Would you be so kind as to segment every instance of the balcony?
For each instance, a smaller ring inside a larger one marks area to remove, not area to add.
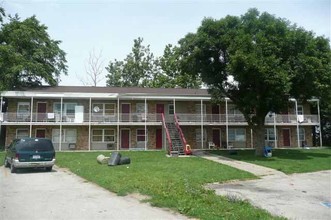
[[[162,115],[157,113],[149,113],[147,114],[141,113],[119,114],[107,115],[91,113],[81,113],[62,115],[55,113],[33,113],[31,118],[30,114],[21,114],[14,112],[8,112],[3,114],[0,120],[2,119],[2,124],[31,124],[29,123],[38,124],[90,124],[118,124],[116,123],[125,124],[148,124],[153,125],[162,123]],[[199,114],[191,114],[177,113],[178,121],[180,125],[199,125],[202,123],[205,125],[226,125],[227,122],[230,125],[248,125],[243,115],[239,114],[233,115],[217,114],[205,114],[202,116]],[[318,115],[299,115],[298,117],[295,115],[276,115],[276,117],[272,116],[271,117],[267,116],[265,119],[265,125],[272,125],[275,123],[277,125],[296,125],[298,121],[300,125],[319,125]],[[166,116],[166,121],[173,121],[173,115]]]

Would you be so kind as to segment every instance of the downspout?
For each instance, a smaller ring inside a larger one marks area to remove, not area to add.
[[[60,111],[60,130],[59,145],[59,151],[61,151],[62,145],[62,128],[63,112],[63,97],[61,97],[60,106],[61,106]]]
[[[90,96],[89,101],[89,125],[88,130],[89,128],[88,136],[89,134],[88,143],[88,149],[90,152],[91,148],[91,113],[92,115],[91,110],[92,110],[91,107],[92,98]]]
[[[32,128],[33,114],[33,103],[34,99],[32,95],[31,99],[31,103],[30,116],[30,134],[29,136],[31,139],[32,135]]]
[[[322,140],[322,128],[321,124],[320,111],[319,100],[317,100],[318,114],[319,125],[319,129],[320,143],[320,147],[324,146],[323,145]]]

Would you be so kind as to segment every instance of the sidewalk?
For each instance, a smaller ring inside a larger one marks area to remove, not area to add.
[[[193,151],[193,155],[219,163],[233,167],[253,174],[259,177],[272,176],[285,176],[287,175],[282,172],[278,171],[277,170],[261,166],[245,162],[236,160],[229,158],[217,155],[210,154],[206,152],[201,150]]]

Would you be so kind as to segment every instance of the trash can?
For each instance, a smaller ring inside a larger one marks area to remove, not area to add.
[[[271,157],[272,155],[272,147],[266,146],[264,148],[264,156],[267,157]]]

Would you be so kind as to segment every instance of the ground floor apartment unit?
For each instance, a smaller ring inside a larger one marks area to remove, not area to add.
[[[223,102],[218,104],[213,104],[207,90],[201,89],[163,89],[141,88],[89,87],[79,87],[60,86],[56,87],[43,87],[34,89],[15,91],[9,91],[1,93],[1,111],[0,118],[2,138],[7,146],[13,139],[25,137],[46,137],[52,140],[56,149],[60,151],[69,150],[166,150],[180,145],[184,147],[188,145],[193,149],[230,148],[254,148],[255,142],[253,132],[248,126],[242,114],[236,108],[229,99],[225,98]],[[265,120],[265,144],[274,147],[292,147],[315,146],[320,136],[319,129],[320,123],[318,105],[318,100],[312,100],[306,103],[299,103],[295,100],[290,100],[288,109],[281,114],[270,113]],[[316,104],[316,111],[312,110],[312,104]]]

